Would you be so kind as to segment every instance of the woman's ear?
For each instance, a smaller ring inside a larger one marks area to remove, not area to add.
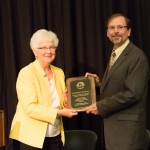
[[[35,50],[33,50],[33,54],[35,55],[35,58],[37,58],[37,54]]]

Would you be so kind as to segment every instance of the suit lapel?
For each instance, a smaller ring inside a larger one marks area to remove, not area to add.
[[[131,48],[132,44],[131,42],[130,42],[119,57],[118,58],[109,71],[108,70],[108,65],[104,74],[103,80],[101,86],[101,92],[103,90],[111,76],[112,76],[114,72],[126,58],[126,57],[128,54]]]

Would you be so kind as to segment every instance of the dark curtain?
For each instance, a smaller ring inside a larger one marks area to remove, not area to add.
[[[36,30],[44,28],[48,30],[51,30],[57,34],[60,41],[54,65],[58,66],[64,70],[66,78],[84,75],[87,71],[98,74],[102,78],[104,71],[106,67],[112,46],[106,36],[105,20],[113,13],[123,13],[132,20],[132,33],[130,39],[146,53],[146,54],[150,62],[150,54],[149,50],[150,44],[149,40],[150,26],[150,1],[148,0],[0,0],[0,72],[0,108],[5,110],[5,123],[6,145],[6,149],[11,150],[12,148],[11,141],[8,136],[10,130],[11,122],[15,112],[17,102],[16,89],[15,90],[17,76],[20,69],[35,59],[29,46],[29,42],[32,35]],[[102,131],[102,119],[100,116],[88,115],[83,112],[78,114],[78,116],[71,119],[63,118],[65,130],[74,129],[88,129],[97,133],[99,138],[97,143],[96,150],[101,150],[103,146]],[[150,102],[147,100],[147,128],[150,129],[150,121],[149,114],[150,116],[149,106]],[[97,101],[99,98],[99,89],[97,89]],[[150,97],[150,90],[147,95]]]

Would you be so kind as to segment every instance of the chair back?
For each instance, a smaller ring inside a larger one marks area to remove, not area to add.
[[[98,138],[96,133],[92,131],[88,130],[69,130],[65,131],[65,141],[64,150],[95,150],[96,143]]]
[[[4,111],[2,110],[0,110],[0,148],[4,146],[5,146],[5,136],[4,123]]]
[[[150,150],[150,132],[147,128],[146,130],[146,134],[145,141],[144,147],[145,145],[144,150]]]

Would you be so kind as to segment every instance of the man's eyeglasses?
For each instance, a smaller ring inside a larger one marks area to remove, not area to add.
[[[49,50],[52,52],[55,52],[57,48],[58,47],[52,46],[48,47],[43,47],[37,48],[43,52],[47,52],[45,51]]]
[[[124,30],[122,29],[127,28],[127,26],[117,25],[119,26],[110,26],[109,25],[108,30],[113,31],[116,29],[119,30]]]

